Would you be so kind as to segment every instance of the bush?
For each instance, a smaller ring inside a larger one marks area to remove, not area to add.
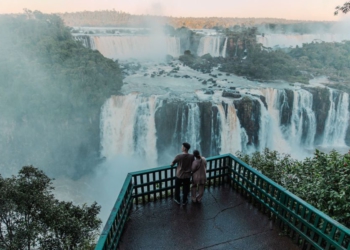
[[[276,151],[271,151],[267,148],[263,153],[257,152],[249,156],[238,152],[236,155],[248,164],[260,171],[265,175],[284,187],[299,197],[317,208],[334,219],[350,228],[350,187],[349,183],[350,177],[350,154],[342,155],[336,151],[332,151],[328,154],[316,150],[314,154],[313,158],[307,158],[303,161],[298,161],[293,159],[288,155],[280,154]]]

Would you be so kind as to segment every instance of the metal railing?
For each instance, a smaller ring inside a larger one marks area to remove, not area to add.
[[[261,210],[279,223],[282,231],[289,235],[294,241],[304,249],[344,249],[350,250],[350,230],[293,194],[231,154],[227,154],[218,156],[207,158],[207,173],[208,185],[218,186],[227,183],[257,205]],[[175,185],[175,167],[167,166],[141,171],[129,173],[126,179],[108,220],[104,228],[97,244],[95,250],[116,249],[126,221],[133,203],[143,203],[169,197],[173,197]]]

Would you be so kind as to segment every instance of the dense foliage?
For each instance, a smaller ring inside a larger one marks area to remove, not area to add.
[[[350,93],[350,42],[346,41],[338,43],[315,42],[291,49],[279,49],[275,50],[264,47],[256,42],[257,28],[252,28],[236,27],[232,29],[224,29],[223,31],[228,40],[227,53],[225,58],[215,58],[208,55],[199,57],[191,53],[187,53],[180,57],[181,61],[192,68],[205,72],[210,72],[212,68],[218,66],[221,71],[247,77],[249,79],[262,81],[283,80],[290,82],[298,82],[307,84],[309,80],[317,76],[327,76],[332,82],[333,88],[337,88]]]
[[[40,167],[49,166],[50,174],[65,174],[77,177],[92,168],[98,159],[99,143],[99,117],[100,109],[106,99],[112,94],[116,94],[122,85],[121,72],[117,63],[103,57],[99,52],[86,49],[81,43],[74,40],[69,30],[58,16],[26,11],[24,15],[12,16],[0,16],[0,104],[1,116],[0,146],[1,158],[0,169],[14,168],[13,173],[18,167],[30,163]]]
[[[350,154],[342,155],[336,151],[332,151],[328,154],[316,150],[313,158],[307,158],[303,161],[294,160],[288,155],[281,155],[276,151],[272,151],[265,149],[263,153],[257,152],[251,155],[245,155],[239,152],[237,154],[241,159],[293,193],[331,217],[348,227],[350,227]]]
[[[338,11],[345,13],[345,14],[349,12],[350,10],[350,2],[348,2],[350,1],[346,2],[341,6],[337,6],[336,9],[335,13],[334,14],[336,15],[340,12]]]
[[[100,208],[97,204],[78,206],[74,205],[70,202],[59,201],[55,199],[52,193],[53,188],[51,179],[41,171],[31,166],[26,166],[21,169],[18,175],[10,178],[3,178],[0,174],[0,248],[9,250],[34,249],[92,249],[101,221],[97,218]]]

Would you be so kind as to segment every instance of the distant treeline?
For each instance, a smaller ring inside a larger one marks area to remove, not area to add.
[[[198,18],[188,17],[173,17],[144,15],[132,15],[121,11],[111,10],[105,10],[101,11],[89,11],[70,13],[57,13],[64,21],[67,26],[91,26],[120,27],[146,27],[155,23],[162,25],[168,24],[176,28],[184,26],[192,29],[215,28],[227,28],[237,26],[261,26],[261,28],[274,30],[289,31],[299,31],[304,33],[312,31],[313,26],[326,28],[333,24],[330,22],[318,22],[295,20],[291,20],[272,18],[233,18],[211,17],[202,17]]]
[[[122,84],[122,76],[118,64],[113,61],[102,56],[99,52],[85,48],[81,43],[74,40],[69,29],[57,15],[48,15],[37,12],[26,11],[24,14],[15,16],[0,16],[0,110],[1,114],[0,125],[0,173],[13,173],[26,164],[32,164],[42,169],[51,176],[66,175],[73,177],[78,177],[91,169],[99,159],[100,135],[99,125],[100,121],[100,108],[108,97],[117,93]]]
[[[309,83],[309,80],[317,76],[327,76],[334,82],[332,86],[350,93],[350,41],[345,41],[341,43],[328,43],[324,42],[318,43],[305,44],[301,47],[274,50],[264,47],[256,41],[256,37],[258,30],[254,27],[250,28],[243,28],[231,30],[227,29],[223,31],[227,39],[227,46],[226,57],[213,58],[208,54],[200,57],[188,51],[179,58],[186,65],[196,70],[209,73],[211,69],[220,65],[219,69],[224,72],[246,77],[253,80],[263,81],[280,80],[291,82]]]

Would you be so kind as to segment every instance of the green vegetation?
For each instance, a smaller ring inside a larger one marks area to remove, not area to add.
[[[265,175],[286,188],[299,197],[317,208],[323,212],[346,226],[350,228],[350,187],[349,183],[350,177],[350,154],[342,155],[335,151],[332,151],[328,154],[316,150],[313,158],[307,158],[303,161],[294,160],[288,155],[281,155],[276,151],[271,151],[266,148],[263,153],[257,152],[249,156],[238,152],[237,156],[250,165],[260,171]]]
[[[21,169],[18,175],[10,178],[4,178],[0,175],[0,248],[9,250],[34,249],[92,249],[101,223],[97,216],[101,208],[95,202],[90,206],[75,206],[71,202],[59,201],[55,199],[52,193],[53,188],[51,179],[41,171],[31,166],[26,166]]]
[[[12,173],[16,171],[18,167],[30,163],[39,167],[50,166],[47,170],[50,175],[65,175],[78,177],[91,169],[99,159],[99,143],[100,138],[99,123],[100,110],[105,100],[113,94],[117,94],[122,84],[121,72],[117,63],[105,58],[99,52],[86,49],[81,43],[74,40],[69,30],[58,16],[43,14],[37,11],[33,12],[27,10],[24,14],[16,16],[0,16],[0,58],[0,104],[1,116],[0,146],[1,158],[0,169]]]
[[[340,12],[339,11],[344,13],[345,14],[349,12],[350,10],[350,2],[348,2],[350,1],[346,2],[341,6],[337,6],[336,8],[336,12],[335,10],[334,15],[336,15]]]
[[[331,86],[350,93],[350,41],[346,41],[338,43],[314,42],[310,44],[305,44],[301,47],[285,50],[280,49],[274,50],[264,47],[256,41],[257,28],[246,28],[237,26],[232,29],[223,29],[224,35],[228,38],[228,42],[226,58],[214,58],[207,55],[199,57],[188,52],[179,58],[183,63],[194,69],[209,73],[213,67],[219,66],[221,71],[247,77],[249,79],[261,81],[282,80],[290,82],[298,82],[307,84],[311,78],[318,76],[327,76],[333,82]]]

